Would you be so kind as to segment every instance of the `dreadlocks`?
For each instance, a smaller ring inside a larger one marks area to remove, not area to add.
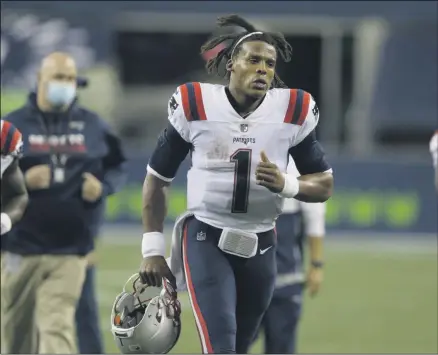
[[[247,41],[254,41],[256,40],[263,41],[273,46],[276,50],[278,55],[280,55],[284,62],[289,62],[292,55],[292,48],[281,33],[258,32],[253,25],[249,23],[244,19],[237,15],[228,15],[230,16],[219,17],[217,21],[218,27],[235,26],[243,28],[247,32],[220,35],[209,40],[201,47],[201,54],[213,49],[220,44],[226,41],[232,42],[223,49],[219,51],[217,55],[213,58],[209,59],[206,65],[207,71],[223,77],[229,77],[229,72],[219,73],[219,66],[223,60],[227,61],[238,54],[243,43]],[[272,83],[272,87],[287,87],[275,72],[275,75]]]

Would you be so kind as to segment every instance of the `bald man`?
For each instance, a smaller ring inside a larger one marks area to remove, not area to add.
[[[102,221],[105,198],[120,189],[125,180],[124,157],[119,140],[101,118],[96,114],[79,105],[76,94],[77,86],[77,69],[74,59],[66,53],[55,52],[43,59],[38,76],[37,90],[29,94],[28,101],[24,106],[8,115],[6,119],[21,131],[23,142],[23,156],[20,162],[29,196],[28,206],[21,220],[13,226],[7,236],[2,271],[2,352],[9,353],[71,354],[77,352],[75,332],[75,311],[81,292],[87,268],[87,256],[94,248],[94,238],[97,234]]]

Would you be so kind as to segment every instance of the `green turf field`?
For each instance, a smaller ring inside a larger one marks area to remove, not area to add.
[[[350,251],[349,248],[327,247],[327,262],[322,293],[315,299],[305,298],[303,319],[299,335],[299,351],[310,353],[437,353],[438,347],[437,312],[437,263],[436,248],[422,252],[374,251],[369,249]],[[139,247],[134,245],[112,245],[104,239],[98,249],[99,270],[98,279],[98,293],[100,304],[102,330],[104,334],[107,353],[118,353],[110,331],[110,312],[112,303],[127,277],[138,270],[139,262]],[[186,294],[180,294],[183,305],[183,324],[181,338],[172,353],[200,353],[200,348],[197,334]],[[253,348],[253,353],[260,353],[262,348],[260,340]]]

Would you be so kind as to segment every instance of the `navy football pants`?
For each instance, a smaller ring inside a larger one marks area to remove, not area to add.
[[[76,328],[78,344],[78,348],[81,354],[104,354],[100,328],[98,306],[96,299],[95,284],[95,275],[96,269],[94,265],[92,265],[87,267],[86,276],[83,287],[81,296],[77,306],[76,315]]]
[[[217,247],[222,230],[210,226],[192,217],[185,222],[183,241],[183,259],[190,299],[204,353],[247,353],[265,312],[270,302],[274,290],[276,271],[275,253],[276,239],[274,230],[258,234],[259,240],[259,251],[254,257],[248,259],[235,256],[225,253]],[[272,247],[261,255],[260,251],[270,247]]]

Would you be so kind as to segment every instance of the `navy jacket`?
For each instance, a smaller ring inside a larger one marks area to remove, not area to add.
[[[23,138],[23,157],[20,162],[20,166],[24,173],[34,165],[47,164],[51,166],[52,177],[50,187],[46,189],[29,191],[29,203],[23,217],[8,234],[5,249],[11,252],[24,255],[35,254],[66,254],[85,255],[94,248],[94,239],[103,220],[106,197],[120,190],[126,180],[125,159],[119,139],[112,133],[108,125],[94,113],[80,106],[75,101],[67,112],[58,114],[43,114],[36,105],[36,95],[31,93],[26,105],[5,117],[21,131]],[[82,174],[89,171],[103,183],[103,195],[98,201],[91,203],[84,201],[81,196],[81,191],[83,180]]]

